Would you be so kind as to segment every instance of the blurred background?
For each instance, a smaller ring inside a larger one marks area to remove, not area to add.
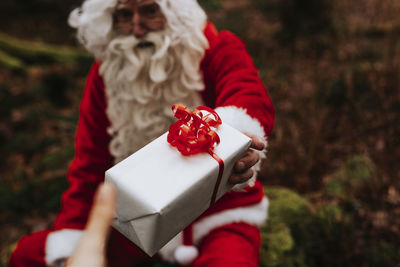
[[[264,164],[260,176],[271,202],[270,219],[263,228],[263,245],[260,266],[400,266],[400,123],[400,0],[306,0],[199,0],[200,4],[208,11],[209,18],[218,28],[232,31],[244,40],[274,103],[276,111],[276,124],[269,141],[268,159]],[[0,257],[0,266],[6,266],[10,253],[18,239],[28,233],[50,227],[60,206],[60,196],[67,187],[66,172],[74,154],[73,145],[80,101],[87,73],[93,60],[76,42],[73,30],[66,23],[69,12],[80,4],[82,0],[1,0],[0,5]]]

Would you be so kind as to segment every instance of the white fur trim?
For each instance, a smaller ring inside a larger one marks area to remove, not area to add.
[[[174,255],[177,263],[184,266],[187,265],[191,264],[198,256],[199,254],[198,250],[195,246],[191,246],[181,245],[176,248]]]
[[[268,209],[269,203],[268,199],[264,197],[261,202],[254,205],[232,209],[220,212],[204,218],[200,220],[193,225],[193,239],[195,244],[198,244],[203,238],[205,236],[214,229],[221,226],[232,223],[236,223],[243,222],[256,226],[260,226],[264,223],[267,218]]]
[[[200,220],[193,225],[193,236],[194,244],[198,245],[204,237],[214,229],[227,224],[242,222],[257,226],[261,226],[262,224],[267,218],[269,202],[265,196],[261,202],[254,205],[232,209],[220,212],[204,218]],[[182,245],[182,232],[181,232],[171,240],[158,252],[162,259],[171,262],[176,262],[175,252],[178,247]]]
[[[265,147],[267,147],[267,140],[266,135],[263,128],[258,120],[248,115],[245,109],[232,106],[228,106],[224,107],[219,107],[215,109],[215,110],[221,118],[223,122],[228,124],[241,132],[245,132],[261,137],[265,143]],[[254,186],[256,180],[257,174],[260,168],[261,160],[253,167],[253,176],[247,182],[240,184],[235,185],[232,190],[235,191],[243,191],[245,187],[250,186]],[[266,149],[259,152],[260,160],[266,158]]]
[[[217,113],[221,118],[223,122],[225,122],[236,129],[242,132],[246,132],[260,137],[266,141],[266,135],[263,128],[258,120],[248,115],[245,109],[232,106],[227,106],[223,107],[219,107],[215,109]]]
[[[52,266],[56,261],[64,258],[68,258],[72,254],[80,239],[84,231],[79,230],[65,229],[67,230],[62,230],[50,233],[47,238],[46,242],[45,251],[45,258],[47,265]]]

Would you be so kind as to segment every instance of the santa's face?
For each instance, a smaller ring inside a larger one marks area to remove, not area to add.
[[[187,19],[187,13],[181,15],[178,3],[191,6],[194,2],[187,0],[173,0],[169,1],[155,0],[119,0],[115,6],[111,7],[113,11],[113,24],[108,41],[104,49],[100,54],[102,63],[99,72],[104,81],[107,103],[107,108],[106,112],[110,122],[109,133],[112,137],[110,144],[110,152],[117,162],[129,155],[166,131],[173,120],[171,109],[172,104],[183,103],[193,108],[203,103],[198,92],[204,89],[200,64],[208,44],[203,32],[203,18],[199,16],[199,21]],[[191,15],[191,19],[197,16],[199,10]],[[89,0],[102,2],[106,0]]]
[[[133,34],[135,37],[140,38],[146,35],[147,33],[152,32],[160,31],[164,29],[166,24],[166,19],[161,10],[160,6],[153,0],[120,0],[117,5],[114,14],[113,18],[114,22],[114,30],[119,34],[125,35],[129,35]]]

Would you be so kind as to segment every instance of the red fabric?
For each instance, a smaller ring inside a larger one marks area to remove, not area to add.
[[[105,111],[106,107],[106,102],[103,82],[98,73],[99,63],[97,62],[93,65],[88,77],[81,104],[79,121],[76,135],[75,152],[75,157],[68,172],[69,188],[62,196],[62,207],[52,230],[68,229],[83,229],[86,223],[95,190],[104,179],[104,172],[112,166],[113,159],[108,150],[110,138],[106,130],[109,124]],[[274,110],[265,88],[262,84],[257,71],[242,41],[229,32],[218,33],[213,25],[208,24],[205,33],[210,45],[201,64],[206,88],[201,94],[206,105],[212,108],[224,106],[233,106],[245,108],[250,116],[258,120],[268,136],[272,130],[274,119]],[[208,210],[201,217],[226,209],[255,204],[261,201],[264,195],[261,184],[256,181],[256,186],[250,189],[245,193],[232,192],[227,194],[219,200]],[[233,238],[234,233],[241,231],[222,230],[213,232],[211,239],[217,243],[233,246],[232,243],[246,238],[240,235]],[[38,245],[31,251],[27,248],[25,252],[31,254],[35,251],[39,256],[43,256],[44,240],[44,235],[40,234],[40,241],[29,243],[33,246]],[[110,242],[123,243],[124,251],[136,251],[132,244],[117,238]],[[13,255],[12,260],[23,255],[22,248],[24,243],[22,238],[19,248]],[[202,262],[210,261],[206,256],[201,256],[195,266],[204,266]],[[213,241],[207,241],[202,251],[210,251],[209,247],[213,247]],[[113,250],[117,258],[124,257],[130,253],[117,254],[117,250]],[[225,236],[233,236],[229,243],[222,240]],[[248,241],[256,236],[248,234]],[[251,248],[245,241],[242,246],[247,246]],[[230,256],[236,252],[229,250]],[[36,266],[30,264],[24,266]]]
[[[42,267],[46,266],[45,261],[45,243],[47,235],[51,232],[47,230],[28,235],[22,238],[13,252],[10,258],[9,267]]]
[[[249,188],[249,187],[245,188],[246,192],[247,193],[231,191],[226,194],[221,198],[212,206],[200,216],[195,220],[199,220],[205,217],[224,210],[237,207],[244,206],[254,205],[256,203],[260,203],[264,196],[262,184],[258,181],[256,181],[255,186]]]
[[[197,267],[257,267],[259,260],[259,254],[261,242],[260,232],[257,227],[243,223],[232,223],[234,224],[225,225],[214,230],[203,239],[199,247],[199,257],[194,262],[192,266]]]
[[[191,223],[190,225],[183,230],[182,237],[182,244],[186,246],[192,246],[193,244],[193,228]]]
[[[69,189],[63,194],[62,201],[62,208],[56,220],[54,227],[55,230],[64,228],[77,229],[82,229],[85,225],[91,206],[94,193],[97,187],[104,179],[104,174],[106,170],[112,166],[113,161],[108,149],[110,138],[106,131],[109,122],[105,114],[106,105],[104,91],[104,85],[98,74],[98,69],[99,65],[95,64],[90,72],[84,92],[80,109],[80,115],[77,130],[75,144],[75,157],[69,169],[68,178],[70,185]]]
[[[200,256],[193,262],[193,267],[218,267],[253,266],[258,266],[258,262],[260,246],[260,234],[257,227],[242,223],[234,223],[217,228],[210,234],[204,238],[199,247]],[[9,267],[45,267],[44,254],[45,241],[50,231],[42,231],[26,236],[21,239],[12,255],[10,259]],[[151,259],[118,232],[113,229],[110,236],[107,252],[108,266],[112,267],[114,266],[123,267],[142,266]]]
[[[112,166],[112,158],[108,150],[108,145],[110,138],[106,131],[109,124],[105,111],[106,105],[104,83],[98,73],[100,63],[95,63],[89,74],[82,101],[76,139],[76,154],[73,162],[69,169],[68,178],[71,186],[64,194],[62,200],[62,209],[55,222],[54,229],[61,229],[65,228],[82,229],[85,225],[95,189],[104,179],[104,172]],[[254,65],[242,41],[231,33],[225,31],[218,34],[212,24],[208,24],[205,33],[210,45],[201,64],[206,87],[202,95],[206,105],[213,108],[224,106],[235,106],[245,108],[250,116],[256,118],[261,124],[268,136],[272,130],[274,119],[274,111],[271,101]],[[259,202],[263,196],[262,186],[258,182],[257,186],[249,190],[248,194],[238,193],[231,193],[220,199],[206,214],[224,209],[253,204]]]
[[[142,266],[147,262],[151,261],[151,258],[129,240],[113,228],[112,230],[108,244],[107,251],[107,258],[109,267],[121,267]]]
[[[9,267],[43,267],[47,266],[45,262],[45,243],[48,235],[52,231],[47,230],[31,234],[24,237],[20,240],[10,259]],[[148,262],[152,259],[148,256],[116,230],[112,229],[109,239],[107,250],[107,254],[108,266],[113,267],[111,266],[125,267],[140,266],[144,263]]]
[[[261,80],[258,75],[258,71],[255,67],[249,55],[243,42],[233,34],[224,30],[216,37],[214,27],[209,25],[205,31],[205,34],[209,41],[210,47],[206,52],[205,58],[201,64],[201,68],[203,72],[203,77],[206,85],[206,89],[202,94],[207,106],[214,108],[224,106],[234,106],[244,108],[250,116],[257,119],[261,124],[267,137],[269,136],[273,127],[275,115],[273,105]]]

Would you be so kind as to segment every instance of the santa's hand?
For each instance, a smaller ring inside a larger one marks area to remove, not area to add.
[[[265,146],[264,141],[260,137],[247,133],[243,133],[250,137],[252,141],[249,149],[245,155],[234,164],[233,172],[229,178],[229,182],[233,184],[238,184],[243,183],[247,181],[252,177],[254,172],[252,168],[260,159],[259,151],[263,150]]]
[[[106,266],[105,249],[110,229],[111,222],[115,215],[115,202],[116,195],[114,187],[110,184],[105,183],[99,186],[95,197],[94,202],[85,231],[73,255],[68,260],[67,267],[79,267],[83,266],[90,267],[102,267]]]

